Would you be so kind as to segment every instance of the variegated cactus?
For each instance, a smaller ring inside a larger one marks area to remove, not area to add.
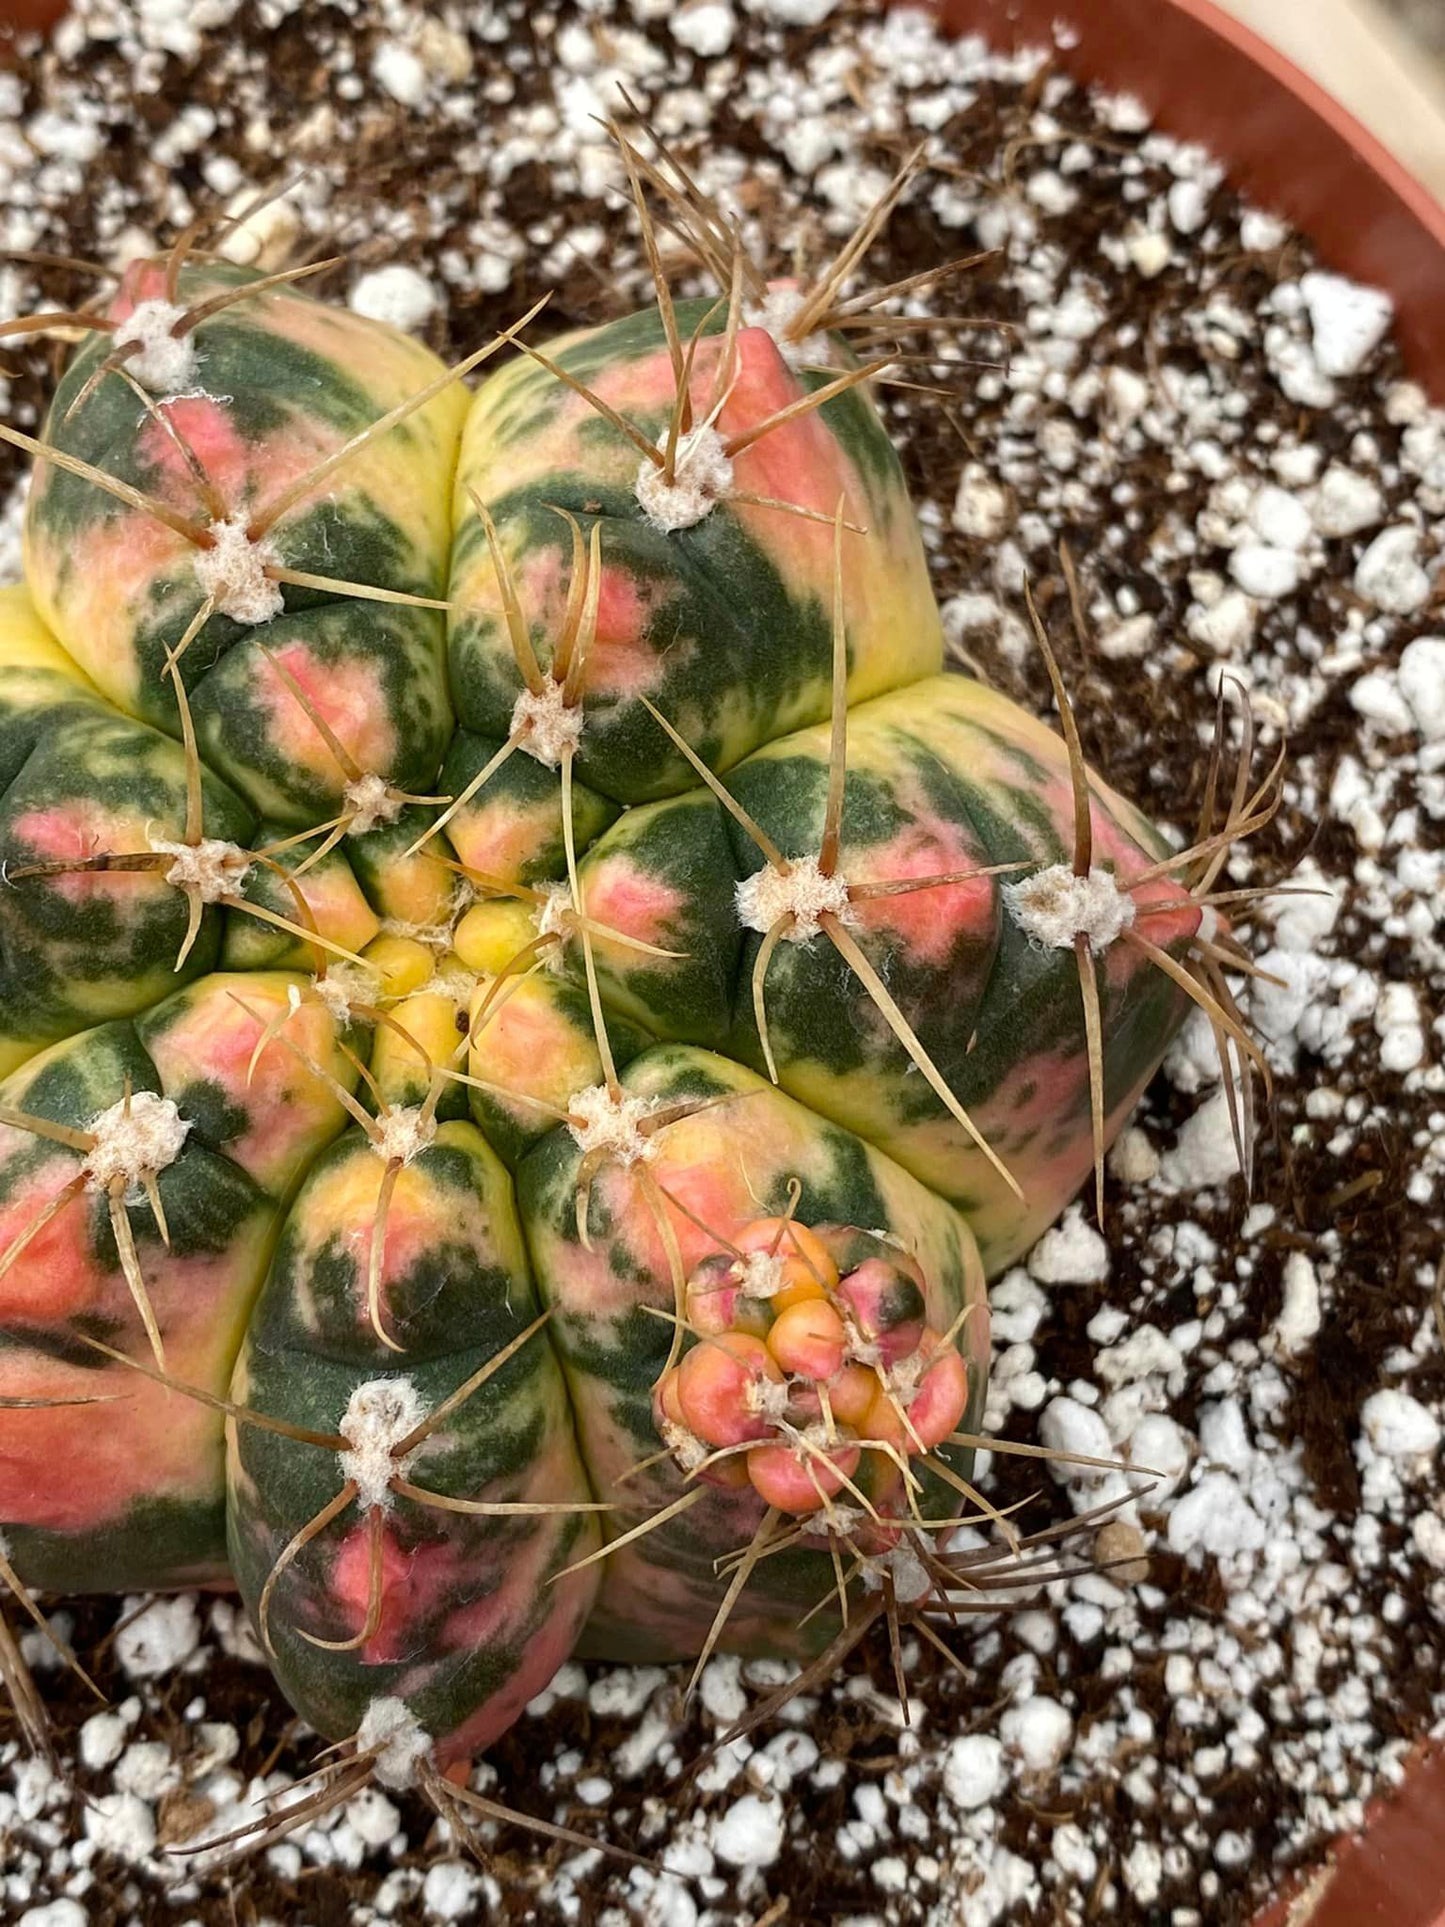
[[[0,601],[0,1516],[11,1583],[65,1590],[168,1586],[235,1575],[292,1704],[361,1770],[475,1804],[453,1781],[573,1651],[642,1657],[817,1651],[858,1598],[915,1611],[967,1582],[942,1537],[960,1510],[990,1511],[967,1480],[989,1353],[985,1280],[1035,1238],[1090,1175],[1195,998],[1238,1043],[1218,969],[1232,955],[1208,899],[1224,840],[1262,810],[1244,791],[1181,857],[1041,723],[983,685],[943,671],[941,629],[898,460],[845,347],[836,288],[767,287],[735,263],[724,300],[657,307],[536,349],[518,326],[449,372],[417,345],[303,292],[180,252],[129,271],[56,391],[37,457],[26,528],[26,587]],[[470,401],[459,376],[515,345]]]

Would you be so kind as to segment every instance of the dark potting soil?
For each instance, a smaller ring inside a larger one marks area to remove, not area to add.
[[[908,1637],[909,1724],[897,1709],[886,1641],[870,1640],[833,1685],[694,1773],[713,1741],[783,1670],[714,1660],[691,1706],[673,1672],[571,1667],[490,1757],[479,1784],[513,1806],[636,1846],[667,1871],[648,1875],[503,1830],[480,1874],[419,1804],[377,1793],[228,1876],[196,1875],[169,1851],[245,1818],[254,1775],[302,1777],[316,1752],[254,1659],[230,1602],[53,1602],[117,1712],[103,1715],[68,1675],[43,1671],[63,1770],[32,1765],[0,1712],[0,1906],[37,1924],[508,1919],[693,1923],[1241,1923],[1289,1867],[1313,1862],[1444,1716],[1445,1548],[1437,1457],[1445,1379],[1431,1296],[1445,1235],[1445,645],[1436,644],[1445,424],[1407,377],[1371,300],[1320,277],[1306,242],[1235,197],[1207,156],[1151,134],[1132,102],[1090,100],[1051,53],[1011,62],[935,41],[925,21],[826,0],[598,0],[587,6],[91,2],[0,80],[0,243],[115,263],[302,167],[300,183],[228,245],[347,256],[319,290],[391,313],[455,357],[551,291],[554,327],[605,320],[648,299],[645,263],[599,114],[620,110],[623,84],[773,266],[817,270],[921,137],[930,159],[866,260],[875,285],[975,252],[986,257],[913,308],[971,320],[922,332],[881,402],[908,468],[958,661],[1047,714],[1049,685],[1024,623],[1024,575],[1058,648],[1093,765],[1186,841],[1202,800],[1221,678],[1232,745],[1247,705],[1264,762],[1288,733],[1286,803],[1220,881],[1308,885],[1242,925],[1273,981],[1240,986],[1275,1073],[1252,1198],[1233,1175],[1217,1067],[1191,1027],[1115,1153],[1104,1239],[1076,1212],[997,1288],[990,1428],[1004,1439],[1122,1456],[1172,1473],[1129,1514],[1148,1540],[1147,1580],[1082,1574],[944,1634],[960,1667]],[[985,1489],[1033,1530],[1115,1494],[997,1453]],[[86,299],[84,274],[17,264],[0,269],[3,314]],[[8,419],[34,430],[54,376],[45,347],[7,344]],[[16,494],[0,559],[18,573]]]

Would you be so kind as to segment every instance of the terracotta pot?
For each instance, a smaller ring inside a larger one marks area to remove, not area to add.
[[[1080,78],[1143,100],[1163,129],[1202,143],[1225,165],[1233,184],[1262,206],[1282,213],[1309,236],[1329,263],[1351,277],[1389,292],[1397,306],[1398,332],[1413,374],[1439,398],[1445,396],[1445,209],[1337,101],[1268,44],[1208,0],[937,0],[944,26],[957,33],[974,31],[1000,47],[1049,45],[1062,35],[1059,63]],[[1314,1870],[1291,1881],[1254,1927],[1445,1927],[1445,1753],[1426,1750],[1415,1758],[1399,1796],[1375,1803],[1359,1838],[1338,1842]]]
[[[1437,397],[1445,396],[1445,210],[1350,113],[1266,42],[1207,0],[937,0],[941,20],[953,32],[977,31],[999,46],[1048,45],[1061,27],[1073,43],[1058,54],[1062,65],[1082,78],[1140,98],[1169,132],[1204,143],[1226,166],[1232,181],[1260,205],[1288,216],[1341,272],[1390,292],[1398,308],[1398,333],[1414,373]]]
[[[1340,271],[1389,291],[1397,306],[1399,336],[1415,377],[1445,397],[1445,210],[1340,103],[1259,37],[1207,0],[935,0],[940,19],[954,33],[977,31],[998,46],[1050,44],[1062,29],[1071,44],[1059,51],[1060,64],[1089,82],[1139,97],[1168,131],[1204,143],[1225,164],[1233,183],[1261,205],[1287,215]],[[1416,1758],[1399,1797],[1375,1803],[1361,1837],[1337,1844],[1312,1875],[1300,1876],[1260,1915],[1255,1927],[1445,1927],[1445,1752],[1425,1750]],[[65,11],[65,0],[0,0],[0,28],[45,29]]]
[[[8,0],[0,9],[0,26],[7,26],[19,30],[44,30],[54,23],[66,9],[65,0]]]

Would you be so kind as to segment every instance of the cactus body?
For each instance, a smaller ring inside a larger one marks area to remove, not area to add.
[[[1014,909],[1017,878],[1049,896],[1077,833],[1065,746],[1001,695],[941,671],[940,627],[898,461],[861,387],[808,404],[845,364],[795,369],[766,330],[683,305],[683,388],[657,312],[569,338],[486,379],[466,416],[455,384],[390,426],[387,415],[440,374],[427,353],[374,324],[229,269],[138,265],[58,389],[41,464],[26,525],[28,589],[0,600],[0,1070],[0,1394],[36,1402],[0,1412],[0,1520],[24,1577],[55,1588],[164,1586],[234,1572],[295,1706],[329,1739],[352,1738],[399,1706],[444,1768],[488,1744],[573,1649],[641,1657],[815,1649],[829,1634],[841,1542],[863,1569],[961,1507],[989,1357],[985,1281],[1058,1214],[1094,1158],[1081,955],[1098,986],[1105,1132],[1116,1131],[1181,1019],[1181,987],[1117,934],[1134,923],[1182,970],[1201,917],[1138,811],[1092,783],[1093,862],[1113,935],[1059,939]]]

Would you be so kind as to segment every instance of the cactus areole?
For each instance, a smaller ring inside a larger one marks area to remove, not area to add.
[[[132,266],[70,362],[39,440],[25,532],[25,587],[0,596],[0,1517],[10,1580],[64,1592],[236,1581],[295,1709],[390,1784],[454,1770],[503,1732],[570,1654],[694,1660],[715,1648],[806,1658],[835,1636],[853,1600],[947,1604],[952,1522],[989,1511],[968,1480],[989,1354],[986,1279],[1036,1240],[1096,1168],[1226,941],[1196,875],[1034,715],[944,666],[940,623],[900,466],[859,371],[825,333],[776,337],[793,300],[677,303],[547,343],[530,317],[450,374],[415,342],[305,291],[202,258]]]

